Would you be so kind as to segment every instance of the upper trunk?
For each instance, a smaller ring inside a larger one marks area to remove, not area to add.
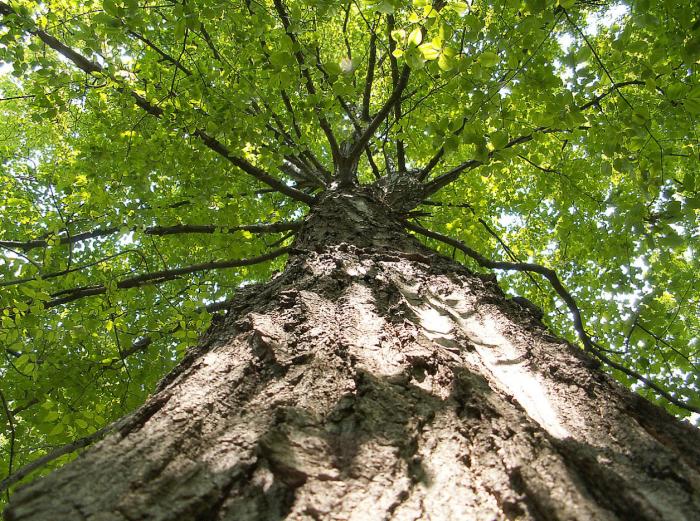
[[[352,192],[340,191],[331,191],[324,193],[299,232],[295,246],[300,249],[318,251],[342,244],[351,245],[360,248],[369,248],[375,251],[404,249],[413,250],[420,248],[420,244],[406,234],[388,205],[376,200],[368,191],[359,188]]]
[[[90,520],[451,519],[579,519],[692,520],[700,513],[700,434],[615,383],[574,347],[553,336],[526,310],[505,298],[492,277],[475,276],[459,264],[433,253],[403,232],[397,216],[368,194],[331,192],[323,196],[301,231],[285,272],[267,284],[241,291],[226,320],[213,326],[201,342],[165,380],[142,409],[119,424],[116,432],[67,466],[15,494],[6,514],[8,520]]]

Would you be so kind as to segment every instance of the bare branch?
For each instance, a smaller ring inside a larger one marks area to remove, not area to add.
[[[57,459],[64,455],[72,453],[79,449],[87,446],[102,438],[111,430],[111,425],[97,431],[89,435],[62,446],[24,466],[14,473],[11,474],[0,482],[0,491],[4,491],[36,470]]]
[[[396,102],[398,102],[404,89],[408,83],[410,73],[410,69],[406,64],[403,68],[401,76],[390,97],[386,101],[384,105],[372,120],[363,133],[355,142],[347,157],[352,158],[357,158],[372,137],[379,126],[386,118]]]
[[[290,21],[282,0],[274,0],[274,4],[277,12],[280,17],[287,35],[297,49],[294,54],[301,71],[301,73],[305,80],[307,90],[310,96],[315,96],[317,92],[310,73],[305,62],[305,58],[295,34],[290,31]],[[340,158],[340,152],[338,144],[334,134],[328,121],[317,105],[314,106],[319,124],[327,138],[331,151],[334,162],[338,162]]]
[[[298,230],[301,225],[301,221],[283,221],[274,223],[264,224],[242,225],[230,227],[224,227],[212,225],[189,225],[183,224],[171,226],[153,226],[143,229],[142,234],[160,236],[177,234],[194,233],[200,234],[227,233],[234,233],[240,231],[247,231],[253,233],[274,233],[294,230]],[[66,236],[58,238],[59,244],[72,244],[91,239],[98,238],[114,234],[120,231],[122,227],[114,226]],[[26,252],[36,248],[48,246],[48,238],[26,241],[0,241],[0,246],[15,248]],[[140,229],[132,226],[129,231],[133,232]]]
[[[146,273],[117,281],[115,285],[116,289],[127,289],[162,283],[179,278],[181,276],[203,271],[249,266],[274,259],[289,252],[290,247],[284,247],[259,256],[245,259],[236,259],[203,263],[182,267]],[[52,294],[53,299],[42,303],[44,309],[49,309],[87,297],[99,295],[107,293],[107,285],[99,284],[63,290]],[[14,316],[10,308],[10,317]],[[33,301],[27,304],[32,305]]]
[[[387,15],[387,29],[389,45],[391,52],[389,58],[391,71],[392,83],[394,90],[398,87],[400,80],[397,58],[392,54],[396,47],[391,33],[393,32],[395,23],[393,15]],[[406,172],[404,143],[402,139],[397,139],[396,143],[397,154],[398,172]],[[401,101],[400,96],[394,105],[394,117],[396,124],[402,119]]]
[[[361,120],[369,122],[370,120],[370,101],[376,61],[376,35],[373,31],[370,38],[369,49],[368,65],[363,95],[363,99],[361,113]]]
[[[581,313],[575,300],[562,283],[554,270],[534,263],[520,263],[490,260],[460,241],[409,222],[404,222],[406,228],[425,236],[439,241],[458,249],[473,259],[482,267],[501,270],[538,273],[546,278],[552,287],[565,303],[573,316],[574,328],[586,351],[591,353],[597,358],[612,367],[642,382],[651,389],[674,405],[689,411],[700,413],[700,408],[684,402],[678,399],[649,379],[638,373],[612,360],[604,354],[604,349],[591,338],[585,329]]]

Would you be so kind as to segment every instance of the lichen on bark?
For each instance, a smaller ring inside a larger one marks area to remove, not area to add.
[[[242,289],[224,321],[216,323],[174,372],[163,381],[140,414],[70,464],[17,492],[5,514],[8,520],[272,520],[276,519],[399,520],[432,519],[619,520],[697,520],[700,509],[700,434],[622,387],[599,370],[593,360],[570,344],[551,335],[531,312],[507,299],[491,276],[478,275],[435,253],[404,232],[398,217],[369,192],[327,192],[315,206],[299,234],[285,271],[267,284]]]

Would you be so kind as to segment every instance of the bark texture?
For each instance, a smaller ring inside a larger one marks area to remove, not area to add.
[[[617,384],[576,348],[549,334],[531,311],[506,298],[491,277],[478,276],[425,248],[406,233],[380,200],[362,192],[351,195],[329,192],[312,212],[301,231],[285,272],[269,283],[242,291],[226,319],[216,324],[138,413],[120,423],[120,429],[67,466],[16,493],[5,513],[7,520],[135,521],[140,520],[543,520],[700,520],[700,434]]]

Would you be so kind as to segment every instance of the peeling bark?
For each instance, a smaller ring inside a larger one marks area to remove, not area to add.
[[[135,521],[140,520],[267,520],[284,519],[391,520],[700,520],[700,434],[617,384],[580,350],[549,333],[530,310],[506,298],[492,277],[480,276],[422,246],[405,232],[385,205],[364,194],[325,193],[303,226],[285,272],[268,283],[240,293],[225,320],[212,328],[130,422],[65,467],[17,492],[5,513],[7,520]]]

